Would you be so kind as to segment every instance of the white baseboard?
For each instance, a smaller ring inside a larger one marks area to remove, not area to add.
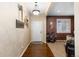
[[[21,58],[29,45],[30,45],[31,41],[29,43],[25,48],[21,54],[20,56]]]

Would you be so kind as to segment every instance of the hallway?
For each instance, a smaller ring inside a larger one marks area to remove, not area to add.
[[[61,56],[59,57],[65,56],[64,42],[58,42],[56,40],[63,40],[67,41],[66,40],[67,35],[73,35],[74,33],[74,10],[73,6],[74,8],[74,3],[72,2],[64,3],[66,2],[33,2],[29,3],[31,2],[25,3],[16,2],[18,3],[12,2],[0,2],[0,57],[56,57]],[[54,44],[52,44],[54,40],[55,41],[56,41]],[[58,50],[57,48],[59,47],[60,49]],[[50,43],[46,42],[49,41]],[[38,8],[35,7],[37,6]],[[64,8],[65,7],[67,8]]]
[[[27,49],[23,55],[23,57],[54,57],[54,56],[47,44],[42,42],[32,42]]]

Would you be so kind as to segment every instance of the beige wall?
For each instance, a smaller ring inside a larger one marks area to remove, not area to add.
[[[42,42],[45,42],[46,44],[46,16],[31,16],[31,21],[42,21],[43,25],[43,29],[42,38]],[[32,32],[31,31],[31,33],[32,33]],[[31,37],[31,39],[32,39],[32,38]]]
[[[75,56],[78,56],[79,58],[79,2],[75,2],[74,4],[74,8],[75,18]]]
[[[8,3],[10,2],[6,3],[7,2],[3,3],[4,2],[1,3],[0,1],[0,56],[20,56],[24,49],[26,48],[30,41],[29,36],[29,28],[26,27],[26,26],[22,29],[20,29],[16,28],[16,18],[18,18],[18,12],[17,3],[10,3],[12,2]],[[25,8],[26,8],[25,5],[22,4],[24,8],[24,9],[23,8],[25,15],[24,13],[24,17],[26,14],[27,18],[29,18],[29,14],[28,14],[26,9]]]

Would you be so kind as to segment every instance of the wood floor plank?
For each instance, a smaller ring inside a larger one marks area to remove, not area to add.
[[[35,42],[32,42],[27,49],[23,55],[23,57],[54,57],[54,56],[50,49],[46,43],[39,43],[39,41],[37,45]]]

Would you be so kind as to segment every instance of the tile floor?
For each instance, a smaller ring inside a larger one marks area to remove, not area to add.
[[[54,43],[47,43],[49,47],[53,53],[55,57],[66,57],[65,48],[64,47],[65,41],[61,40],[62,41],[57,41]]]

